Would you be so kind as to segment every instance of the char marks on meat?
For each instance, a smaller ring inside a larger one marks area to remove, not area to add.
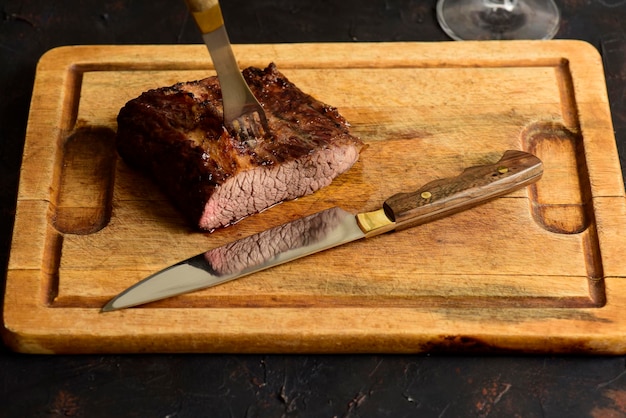
[[[224,128],[220,86],[216,77],[151,90],[128,102],[118,114],[117,148],[120,155],[127,163],[148,173],[189,220],[201,229],[211,230],[231,224],[249,215],[263,210],[279,202],[310,194],[331,183],[334,178],[347,170],[357,161],[363,145],[361,141],[350,134],[348,123],[335,108],[319,101],[303,92],[278,71],[273,63],[265,69],[250,67],[243,71],[244,78],[265,110],[270,131],[262,138],[241,138],[230,133]]]

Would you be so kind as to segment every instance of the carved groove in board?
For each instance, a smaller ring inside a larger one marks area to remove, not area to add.
[[[607,301],[604,277],[604,270],[600,250],[600,246],[594,219],[592,226],[588,229],[587,233],[583,238],[583,246],[585,254],[589,290],[589,294],[596,307],[601,307],[605,306]]]
[[[74,66],[69,70],[65,88],[66,92],[65,103],[66,112],[64,112],[60,127],[63,136],[59,138],[59,145],[62,145],[66,135],[72,131],[75,127],[77,118],[83,81],[83,72],[78,67]]]
[[[530,197],[532,214],[536,223],[548,231],[559,234],[581,234],[586,265],[590,299],[596,308],[606,305],[606,298],[603,269],[598,236],[596,231],[589,174],[585,158],[583,139],[581,135],[566,128],[563,124],[552,122],[537,122],[526,127],[522,133],[522,139],[525,149],[541,158],[546,169],[543,178],[537,183],[530,186]],[[568,124],[578,127],[578,123],[572,116],[568,116],[564,108],[564,119],[570,119]],[[562,93],[569,100],[568,109],[576,108],[571,94]]]
[[[488,298],[491,302],[486,302],[480,298],[470,297],[453,298],[455,306],[467,308],[479,303],[501,307],[512,306],[533,308],[550,307],[594,307],[601,303],[603,292],[597,293],[598,283],[590,281],[589,285],[591,300],[584,297],[554,298],[550,297]],[[524,62],[495,60],[486,64],[481,61],[481,67],[488,68],[515,67],[551,67],[555,69],[561,97],[563,118],[566,126],[578,127],[576,106],[568,60],[562,59],[548,59],[532,63]],[[150,71],[179,70],[178,66],[167,62],[146,64],[126,63],[122,64],[118,63],[79,64],[72,68],[73,80],[73,100],[67,123],[70,128],[75,125],[81,93],[83,73],[95,71],[138,70]],[[190,296],[172,301],[172,307],[177,307],[177,303],[189,307],[248,307],[255,306],[253,297],[238,304],[237,300],[230,298],[226,301],[213,301],[215,304]],[[98,307],[104,302],[88,297],[54,297],[54,307],[82,307],[91,306]],[[454,62],[444,63],[439,62],[435,64],[421,63],[417,66],[413,63],[393,64],[391,68],[467,68],[475,67],[475,64],[464,62]],[[331,298],[316,300],[317,306],[363,306],[367,303],[357,298]],[[418,297],[404,303],[390,299],[389,306],[419,306],[427,305],[439,306],[443,303],[436,298]],[[295,297],[272,304],[265,300],[258,307],[273,306],[306,306]],[[370,62],[359,65],[351,65],[350,68],[382,68],[377,64],[372,65]],[[590,272],[589,277],[595,277],[599,269],[595,268],[595,263],[591,263],[588,268]],[[309,67],[318,68],[335,68],[335,65],[313,63]],[[185,70],[198,70],[211,68],[195,63]],[[593,239],[586,240],[585,248],[593,248],[592,243],[597,241]],[[598,260],[593,256],[594,251],[590,250],[585,253],[592,260]],[[588,224],[584,222],[583,230],[587,229]],[[164,302],[163,307],[169,307],[168,302]],[[68,230],[63,232],[79,233]]]
[[[575,234],[583,232],[590,226],[593,216],[591,204],[591,192],[590,185],[588,180],[589,176],[584,156],[582,136],[569,130],[563,124],[552,122],[538,122],[526,127],[521,134],[523,143],[528,151],[536,155],[543,161],[545,168],[544,177],[537,183],[530,186],[530,193],[533,216],[536,222],[548,231],[563,234]]]
[[[369,58],[362,60],[341,60],[334,62],[329,62],[319,59],[319,56],[314,56],[310,62],[303,57],[301,62],[291,63],[287,61],[278,63],[281,69],[314,69],[318,70],[331,69],[376,69],[387,68],[400,69],[405,68],[426,69],[430,68],[445,69],[480,68],[533,68],[550,67],[558,70],[562,68],[568,71],[569,60],[561,58],[546,58],[534,59],[530,62],[523,59],[514,59],[472,60],[465,57],[443,61],[439,59],[427,60],[422,57],[411,60],[401,57],[396,60],[386,55],[385,60],[373,60]],[[143,61],[139,58],[127,61],[83,63],[73,65],[72,70],[78,77],[87,72],[160,71],[197,71],[214,70],[214,66],[207,55],[206,61],[199,61],[192,59],[186,62],[165,60],[159,61],[159,56],[150,56],[150,62]],[[259,66],[266,66],[271,60],[255,61],[244,61],[245,54],[238,65],[242,68],[252,65]],[[205,51],[204,46],[199,49]],[[210,76],[214,74],[206,74]]]
[[[245,308],[265,309],[270,308],[366,308],[372,306],[372,298],[365,296],[339,296],[323,297],[307,295],[303,296],[279,296],[273,297],[249,295],[239,297],[227,296],[212,296],[208,299],[205,295],[187,294],[139,306],[130,309],[144,310],[157,309],[222,309]],[[387,297],[376,296],[376,306],[390,308],[433,309],[469,309],[473,308],[516,309],[550,309],[565,308],[569,309],[598,308],[598,304],[591,298],[580,296],[561,297],[541,296],[413,296],[400,297],[396,295]],[[57,308],[85,308],[100,309],[111,297],[63,296],[57,296],[50,307]]]
[[[556,80],[559,88],[561,105],[561,112],[565,127],[576,132],[580,132],[580,123],[578,117],[579,113],[576,101],[573,78],[571,73],[569,60],[565,59],[561,59],[559,65],[555,66]]]
[[[77,234],[88,234],[96,232],[103,228],[109,222],[112,208],[112,200],[116,155],[114,139],[116,134],[109,128],[103,127],[82,127],[73,131],[62,145],[62,152],[59,182],[53,188],[57,193],[52,197],[51,212],[52,224],[59,232]]]
[[[52,306],[59,293],[59,270],[61,261],[63,244],[63,235],[53,228],[48,226],[46,234],[46,249],[40,272],[41,276],[41,300],[44,305]]]

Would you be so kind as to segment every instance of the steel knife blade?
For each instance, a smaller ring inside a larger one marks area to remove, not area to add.
[[[386,200],[380,209],[355,215],[338,207],[334,207],[207,251],[168,267],[152,275],[123,291],[104,306],[101,312],[106,312],[140,305],[217,285],[318,252],[363,238],[369,238],[394,230],[399,230],[425,223],[465,210],[533,183],[540,179],[543,173],[542,160],[531,154],[516,150],[508,150],[497,163],[470,167],[456,177],[436,180],[431,182],[412,192],[396,194]]]

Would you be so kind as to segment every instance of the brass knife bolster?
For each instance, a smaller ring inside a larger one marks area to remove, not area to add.
[[[366,238],[372,237],[378,235],[383,234],[396,228],[396,223],[390,220],[386,215],[384,209],[382,209],[370,212],[360,213],[356,215],[358,225],[364,233]]]

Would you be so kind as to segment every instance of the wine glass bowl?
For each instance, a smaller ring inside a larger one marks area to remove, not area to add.
[[[560,12],[553,0],[438,0],[436,8],[438,22],[442,28],[453,40],[501,40],[524,39],[552,39],[559,29]]]

